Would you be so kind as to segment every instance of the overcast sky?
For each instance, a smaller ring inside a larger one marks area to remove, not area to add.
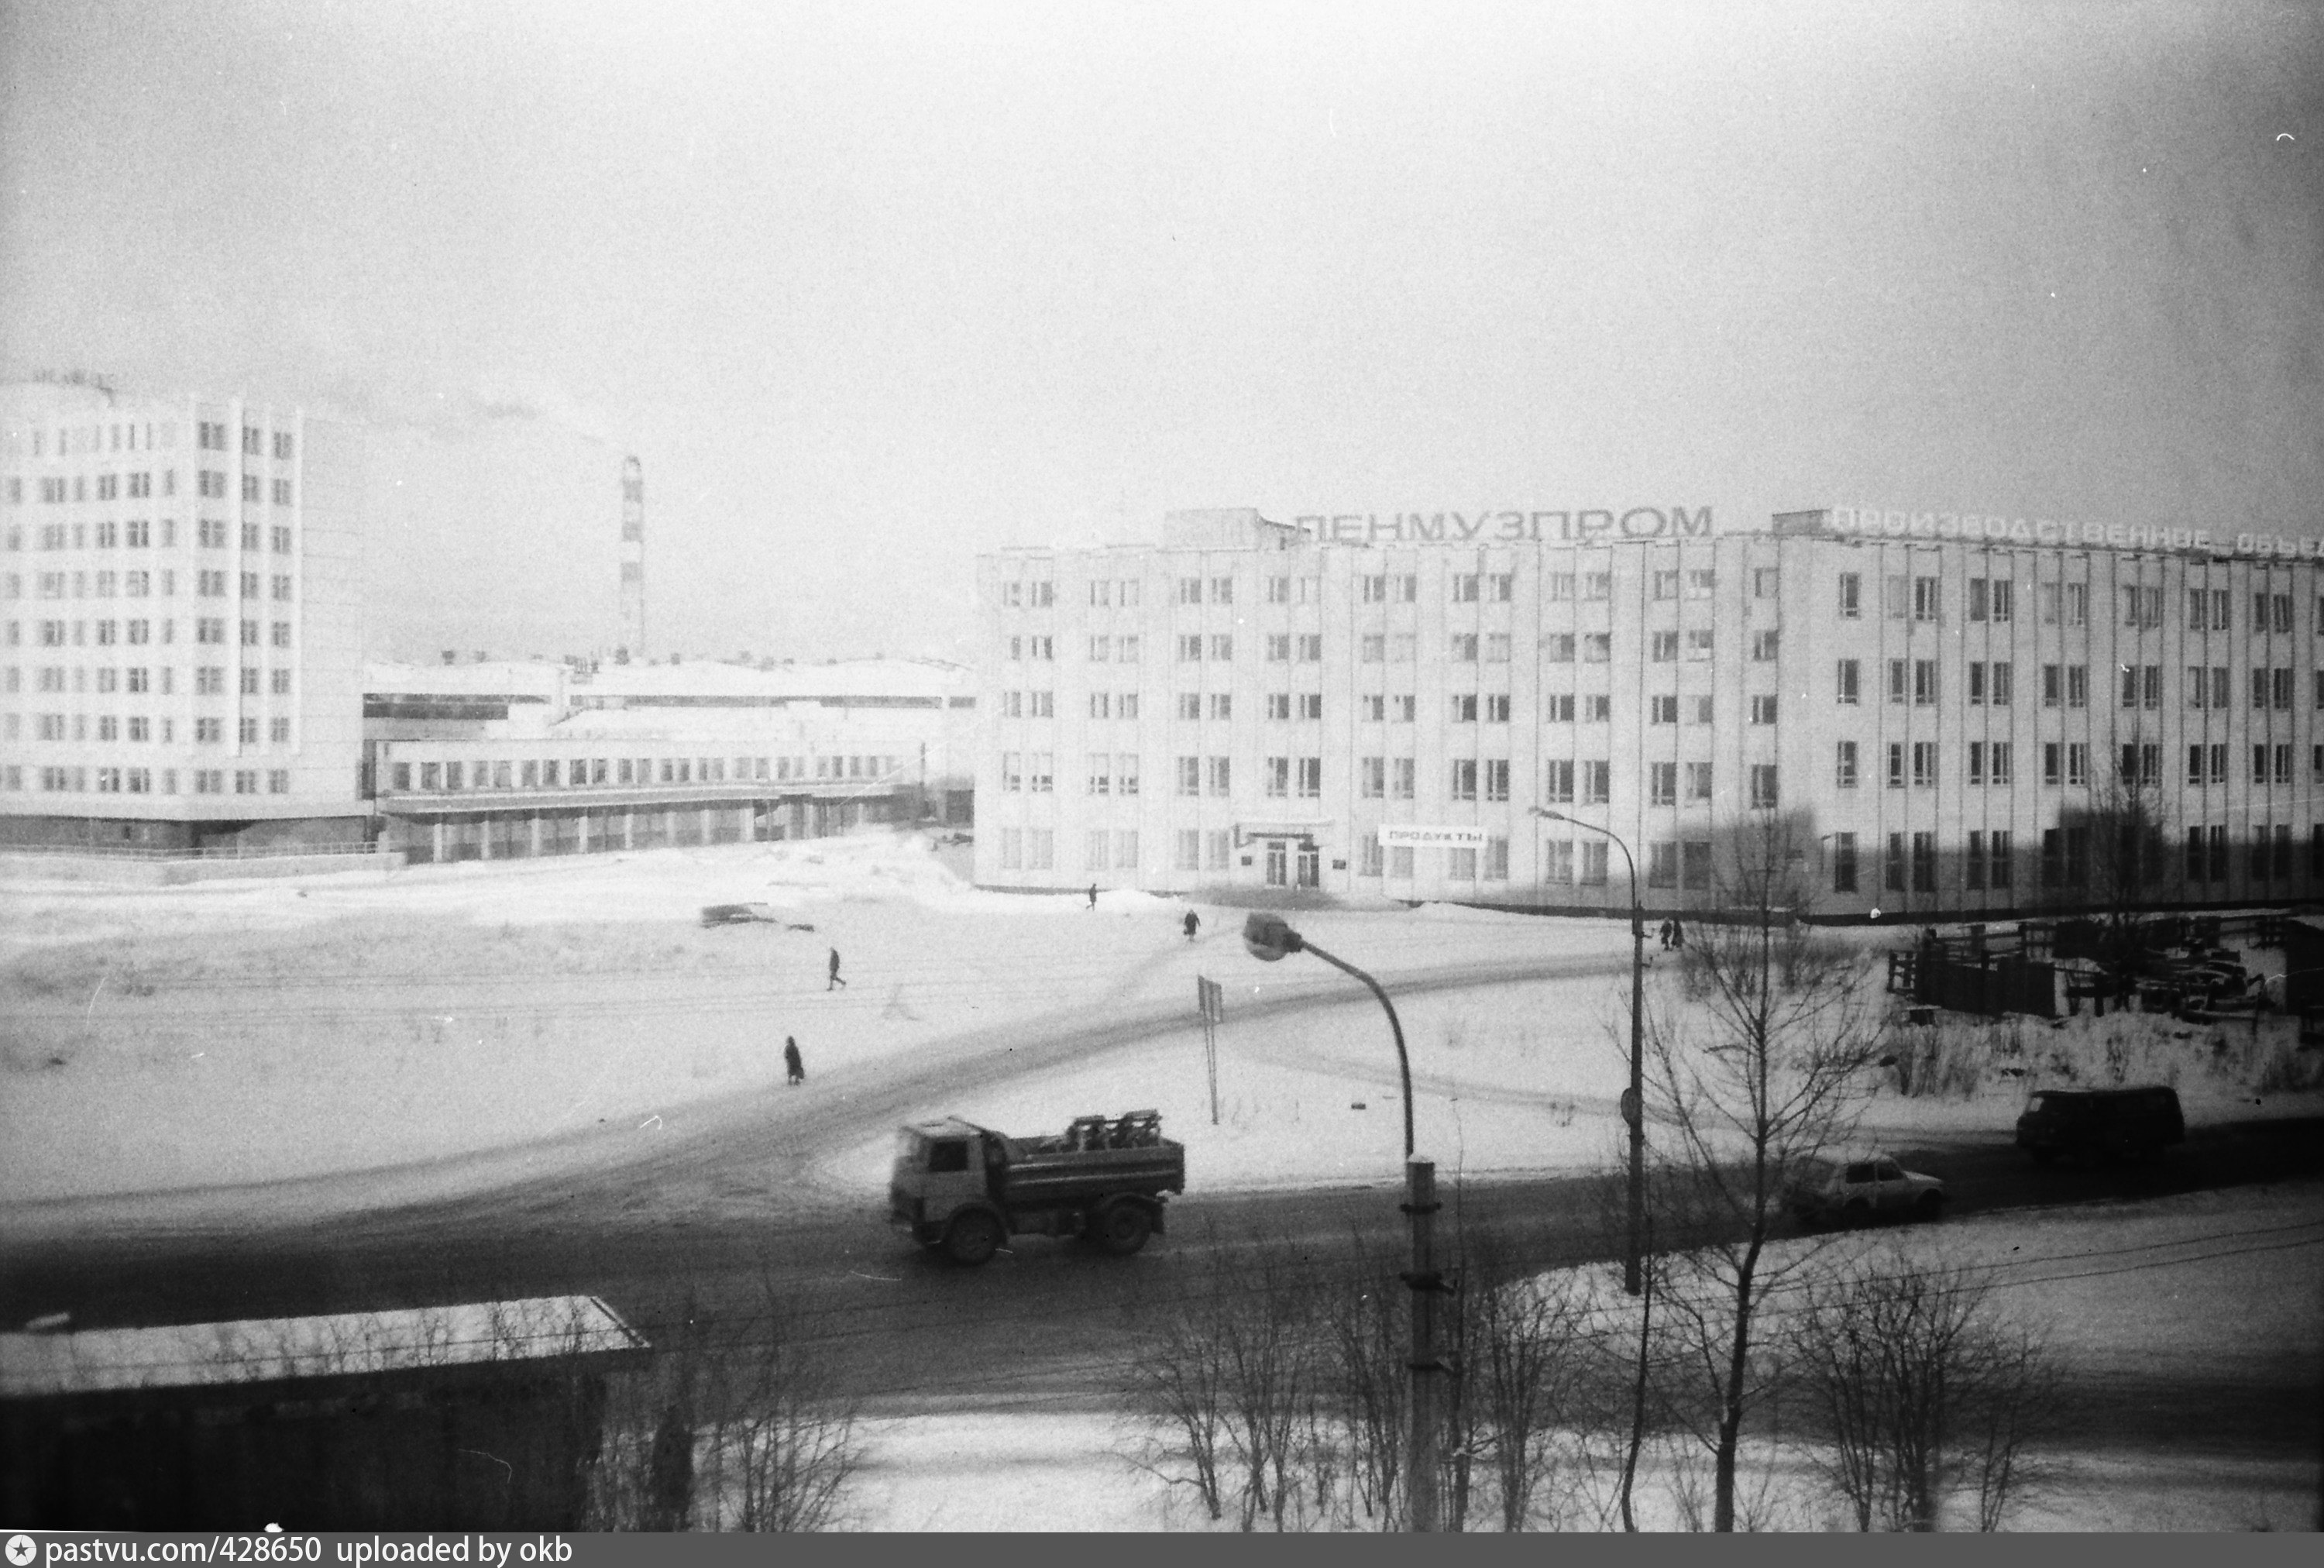
[[[1709,504],[1724,530],[1835,502],[2324,535],[2324,11],[2275,4],[1002,6],[0,3],[0,374],[86,368],[141,386],[242,392],[357,416],[373,424],[374,649],[564,652],[612,642],[620,458],[645,465],[651,651],[965,654],[971,558],[1002,545],[1152,537],[1165,510],[1231,504],[1298,512]]]

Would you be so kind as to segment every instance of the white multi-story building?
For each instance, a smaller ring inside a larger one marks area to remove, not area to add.
[[[0,395],[0,842],[198,847],[230,843],[337,843],[362,839],[360,647],[363,437],[359,429],[241,399],[128,397],[91,384],[13,385]]]
[[[1634,539],[1543,537],[1538,514],[1492,513],[1493,528],[1445,528],[1443,516],[1268,522],[1252,511],[1173,514],[1158,548],[1009,551],[980,560],[984,748],[977,764],[979,881],[1023,888],[1250,886],[1542,908],[1622,909],[1630,892],[1619,850],[1582,823],[1616,833],[1634,854],[1645,902],[1674,912],[1711,903],[1726,836],[1766,813],[1780,813],[1823,913],[1978,916],[2097,899],[2108,794],[2130,779],[2170,850],[2150,897],[2183,903],[2276,902],[2324,891],[2324,613],[2315,540],[1831,510],[1782,514],[1762,531],[1712,534],[1708,512]]]

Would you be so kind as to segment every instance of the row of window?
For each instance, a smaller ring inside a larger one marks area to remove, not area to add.
[[[100,620],[94,622],[48,620],[32,623],[35,646],[53,647],[124,644],[134,646],[154,642],[173,644],[175,621],[132,619],[125,621]],[[193,620],[194,640],[198,644],[225,645],[229,642],[227,618],[201,616]],[[293,646],[291,622],[273,622],[267,629],[266,643],[278,649]],[[239,644],[245,647],[260,647],[262,623],[245,618],[239,623]],[[12,621],[5,624],[5,645],[12,648],[24,643],[24,624]]]
[[[174,690],[174,667],[35,667],[28,682],[21,668],[10,665],[0,675],[0,688],[11,695],[28,688],[44,693],[83,692],[171,695]],[[214,695],[226,692],[227,673],[224,667],[198,667],[194,672],[196,694]],[[292,671],[287,668],[265,672],[266,689],[280,696],[292,693]],[[263,672],[256,667],[242,667],[237,686],[242,695],[259,695]]]
[[[1887,618],[1933,623],[1943,620],[1942,580],[1936,576],[1892,575],[1884,580],[1884,610]],[[2077,583],[2043,583],[2036,586],[2042,624],[2081,627],[2089,623],[2089,586]],[[2015,584],[2008,578],[1973,577],[1967,580],[1967,618],[1972,622],[2007,623],[2014,619]],[[2232,630],[2232,590],[2191,586],[2184,589],[2185,627],[2191,632]],[[2156,629],[2164,624],[2165,590],[2160,586],[2124,585],[2118,589],[2124,627]],[[2288,634],[2294,630],[2294,595],[2259,588],[2251,594],[2251,631]],[[1838,613],[1844,619],[1861,618],[1863,603],[1861,574],[1846,572],[1838,577]],[[2324,595],[2317,600],[2317,630],[2324,634]]]
[[[41,504],[59,504],[151,499],[154,493],[152,473],[143,472],[122,475],[99,475],[91,487],[88,475],[43,476],[38,481],[36,493]],[[240,500],[254,504],[267,502],[284,507],[293,505],[293,481],[284,477],[267,479],[257,474],[244,474],[240,484]],[[229,493],[228,475],[221,471],[204,469],[198,472],[198,493],[204,498],[225,500]],[[9,505],[23,505],[26,492],[22,477],[9,477],[6,493]],[[161,493],[164,498],[175,495],[175,470],[162,470]]]
[[[145,715],[32,714],[32,738],[51,742],[114,742],[175,744],[175,722],[170,716],[153,720]],[[192,721],[192,738],[198,744],[217,744],[225,742],[224,719],[217,716],[203,716]],[[287,745],[292,741],[290,717],[276,716],[265,721],[265,744]],[[261,744],[261,719],[255,715],[237,719],[237,741],[244,745]],[[21,715],[11,713],[0,716],[0,739],[14,742],[24,738]]]
[[[165,570],[157,574],[143,570],[103,572],[42,572],[33,577],[33,597],[49,600],[154,596],[175,597],[176,573]],[[240,573],[237,585],[235,575],[222,570],[202,570],[193,574],[197,597],[230,597],[237,586],[242,600],[271,599],[281,604],[294,599],[294,578],[287,574]],[[0,598],[14,600],[24,597],[24,578],[12,572],[0,577]]]
[[[1934,832],[1887,834],[1882,876],[1884,891],[1939,892],[1939,853]],[[1956,859],[1961,890],[1969,891],[2007,890],[2013,886],[2015,856],[2013,837],[2008,831],[1971,830]],[[2047,889],[2088,887],[2090,878],[2092,844],[2088,826],[2043,829],[2040,851],[2041,884]],[[2181,874],[2190,883],[2227,881],[2231,869],[2227,828],[2218,826],[2188,827]],[[2246,876],[2253,881],[2288,881],[2294,877],[2292,826],[2270,824],[2255,829],[2247,844]],[[1851,894],[1858,890],[1858,845],[1855,833],[1834,834],[1831,859],[1833,891]],[[2311,826],[2306,875],[2324,879],[2324,823]]]
[[[1650,592],[1655,601],[1712,599],[1718,587],[1715,570],[1655,569],[1649,574]],[[1453,603],[1513,602],[1517,574],[1469,572],[1452,574],[1447,584]],[[1549,573],[1545,579],[1546,599],[1552,602],[1603,601],[1612,598],[1612,572]],[[1419,576],[1409,574],[1370,574],[1357,578],[1361,601],[1366,604],[1417,603]],[[1234,604],[1237,578],[1228,576],[1176,577],[1175,603],[1185,605]],[[1270,604],[1320,604],[1323,595],[1321,576],[1271,575],[1265,579],[1265,601]],[[1049,608],[1056,602],[1054,580],[1038,578],[1001,583],[1001,604],[1004,608]],[[1140,597],[1138,579],[1093,579],[1087,586],[1092,607],[1137,607]],[[1765,567],[1752,571],[1753,597],[1774,600],[1779,594],[1779,569]]]
[[[198,444],[203,450],[229,451],[230,427],[223,422],[198,421]],[[260,428],[244,426],[242,429],[242,450],[247,456],[264,456],[267,450],[266,433]],[[276,460],[289,460],[295,450],[291,432],[277,431],[272,434],[272,451]]]
[[[105,793],[178,795],[178,770],[134,767],[88,766],[26,768],[12,764],[0,770],[0,789],[14,792],[24,791],[29,779],[42,792],[60,793],[85,792]],[[237,795],[260,794],[262,776],[265,793],[281,795],[290,793],[290,772],[287,770],[192,770],[186,776],[195,794],[225,794],[231,779],[231,792]]]
[[[5,530],[6,549],[23,551],[29,539],[42,551],[158,548],[173,549],[178,542],[175,519],[148,520],[134,519],[124,521],[42,525],[34,532],[18,525]],[[239,541],[242,550],[254,554],[264,548],[282,556],[291,553],[294,530],[282,524],[264,529],[254,521],[240,524]],[[202,549],[225,549],[235,537],[230,525],[221,519],[198,519],[197,541]]]
[[[751,756],[726,757],[602,758],[447,761],[392,763],[390,776],[392,791],[410,792],[438,792],[770,781],[879,780],[891,778],[898,770],[899,758],[888,755]]]
[[[1605,804],[1610,800],[1611,761],[1604,760],[1553,760],[1543,762],[1542,800],[1549,804]],[[1511,798],[1512,775],[1509,759],[1453,759],[1449,763],[1448,798],[1457,801],[1506,802]],[[1260,759],[1261,794],[1268,798],[1320,798],[1323,792],[1323,764],[1321,757],[1269,756]],[[1713,767],[1710,762],[1657,762],[1647,765],[1649,803],[1665,807],[1680,804],[1683,777],[1685,802],[1707,802],[1713,797]],[[1362,798],[1415,799],[1417,792],[1417,761],[1415,758],[1371,756],[1358,759],[1358,789]],[[1175,759],[1175,789],[1181,798],[1229,798],[1234,791],[1231,757],[1183,755]],[[1055,753],[1002,752],[999,785],[1003,793],[1055,794]],[[1089,753],[1084,775],[1086,794],[1134,796],[1139,793],[1139,759],[1136,753]],[[1772,809],[1781,801],[1777,769],[1774,764],[1753,764],[1748,770],[1753,807]]]

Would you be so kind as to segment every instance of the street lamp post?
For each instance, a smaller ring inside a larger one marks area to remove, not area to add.
[[[1531,814],[1548,820],[1562,822],[1609,837],[1622,851],[1629,874],[1634,944],[1631,1004],[1631,1032],[1628,1086],[1622,1100],[1622,1112],[1629,1134],[1628,1231],[1624,1278],[1626,1293],[1634,1296],[1642,1293],[1642,1260],[1645,1216],[1643,1106],[1643,1002],[1644,925],[1634,859],[1625,841],[1610,830],[1536,805]]]
[[[1243,936],[1246,950],[1259,959],[1275,963],[1289,953],[1305,952],[1365,983],[1387,1012],[1397,1056],[1403,1099],[1403,1128],[1407,1187],[1404,1210],[1410,1226],[1412,1263],[1405,1280],[1412,1293],[1408,1362],[1410,1379],[1410,1430],[1406,1456],[1406,1487],[1412,1532],[1431,1534],[1439,1528],[1437,1492],[1438,1462],[1434,1374],[1442,1370],[1434,1348],[1435,1296],[1443,1288],[1433,1260],[1434,1215],[1437,1209],[1433,1161],[1415,1155],[1415,1119],[1407,1050],[1397,1014],[1383,988],[1368,973],[1306,941],[1279,916],[1257,910],[1248,916]]]

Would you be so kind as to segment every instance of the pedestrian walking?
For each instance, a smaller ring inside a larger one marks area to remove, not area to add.
[[[1673,949],[1683,951],[1684,945],[1684,936],[1682,923],[1675,918],[1671,921],[1672,938],[1671,943]]]
[[[1186,940],[1191,943],[1194,939],[1200,923],[1198,915],[1191,909],[1184,917],[1183,928]]]
[[[1098,885],[1093,882],[1088,889],[1088,906],[1089,910],[1094,910],[1097,906],[1098,895]]]
[[[829,951],[827,982],[826,990],[846,987],[848,982],[841,976],[841,957],[835,946]]]
[[[805,1075],[802,1056],[795,1038],[787,1035],[784,1051],[784,1056],[788,1084],[795,1085],[804,1082]]]
[[[1674,921],[1666,918],[1660,925],[1658,930],[1660,947],[1665,953],[1671,950],[1673,941]]]

